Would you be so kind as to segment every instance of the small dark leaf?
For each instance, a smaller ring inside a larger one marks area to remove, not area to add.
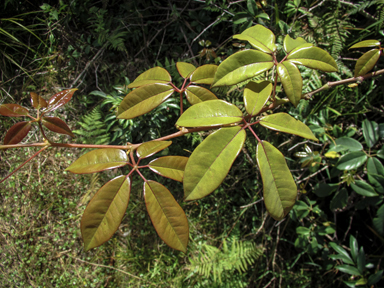
[[[74,89],[70,89],[64,90],[54,95],[49,99],[48,104],[48,111],[53,111],[64,105],[70,101],[74,93],[74,92],[78,90],[77,88],[72,88]]]
[[[74,135],[71,131],[70,129],[64,121],[56,117],[43,117],[42,122],[43,125],[48,129],[52,131],[57,133],[69,135],[69,136],[74,137]]]
[[[48,104],[45,99],[40,96],[37,94],[33,92],[30,93],[32,106],[36,109],[45,108],[49,105]]]
[[[1,105],[0,106],[0,114],[4,116],[12,117],[16,117],[25,116],[29,114],[28,110],[25,108],[17,104],[3,104]]]
[[[27,135],[31,128],[31,123],[26,121],[25,121],[14,124],[11,128],[10,128],[5,136],[4,141],[4,145],[7,145],[16,144],[22,141],[26,135]]]

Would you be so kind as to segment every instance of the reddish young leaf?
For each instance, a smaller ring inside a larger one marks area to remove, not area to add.
[[[74,92],[78,90],[79,89],[76,88],[72,89],[64,90],[54,95],[49,99],[48,103],[49,107],[48,109],[49,111],[53,111],[64,105],[70,101],[74,93]]]
[[[56,117],[43,117],[42,122],[43,125],[50,130],[57,133],[69,135],[69,136],[74,137],[74,135],[71,131],[70,129],[64,121]]]
[[[48,104],[45,99],[40,96],[37,94],[33,92],[30,93],[31,97],[31,102],[33,107],[37,109],[44,108],[45,108],[49,105]]]
[[[17,123],[10,128],[5,136],[4,141],[4,145],[16,144],[22,141],[25,136],[27,135],[31,128],[31,123],[26,121],[21,122]]]
[[[4,104],[0,105],[0,114],[4,116],[13,117],[19,117],[28,115],[29,113],[27,109],[17,104]]]

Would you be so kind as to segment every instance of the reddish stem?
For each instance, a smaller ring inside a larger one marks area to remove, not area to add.
[[[146,182],[148,181],[145,179],[145,178],[138,169],[135,169],[142,179]]]

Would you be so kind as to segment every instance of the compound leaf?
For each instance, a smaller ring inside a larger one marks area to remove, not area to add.
[[[214,77],[216,72],[218,68],[218,66],[213,64],[208,64],[199,67],[192,73],[191,78],[191,82],[197,84],[206,84],[211,85],[213,82]]]
[[[5,136],[4,141],[4,145],[7,145],[16,144],[22,141],[29,132],[31,128],[31,123],[26,121],[25,121],[14,124],[10,129],[9,129]]]
[[[213,192],[221,183],[228,173],[233,163],[243,146],[246,136],[245,131],[240,127],[226,127],[218,130],[211,134],[194,150],[189,159],[185,168],[183,184],[184,186],[184,193],[186,201],[194,200],[202,198]]]
[[[275,51],[276,51],[275,38],[275,37],[274,33],[270,30],[261,25],[258,24],[245,30],[245,31],[240,34],[237,34],[232,37],[236,39],[247,41],[256,49],[257,49],[265,53],[269,53],[269,54]]]
[[[255,82],[251,81],[245,86],[244,93],[244,102],[246,110],[249,115],[257,115],[267,102],[272,92],[272,83],[269,81],[257,81]]]
[[[99,149],[91,151],[83,155],[70,165],[66,170],[76,174],[84,174],[93,173],[116,168],[124,166],[128,164],[128,157],[125,151],[117,149],[109,148]]]
[[[149,157],[162,150],[166,148],[172,144],[172,141],[152,141],[141,144],[139,147],[138,147],[136,152],[138,158],[145,158]]]
[[[252,78],[257,75],[266,71],[274,66],[273,59],[271,55],[259,51],[251,50],[246,50],[244,51],[240,51],[230,56],[221,63],[218,68],[214,78],[213,87],[218,86],[225,86],[234,85],[244,81]]]
[[[66,123],[62,120],[56,117],[43,117],[42,120],[42,124],[48,129],[52,131],[57,133],[64,134],[68,135],[72,137],[75,137]]]
[[[128,85],[128,88],[135,88],[146,85],[151,84],[157,83],[161,83],[165,84],[171,82],[171,76],[166,69],[165,69],[161,67],[155,67],[146,71],[138,76],[133,82]]]
[[[335,61],[330,54],[321,48],[315,47],[311,44],[306,44],[300,46],[296,48],[288,55],[287,59],[296,64],[305,66],[309,68],[316,69],[326,72],[335,72],[338,70],[337,65]]]
[[[111,238],[118,228],[126,211],[130,195],[131,184],[130,179],[125,176],[119,176],[107,182],[103,187],[102,186],[91,200],[84,211],[81,222],[81,229],[85,252],[95,247],[98,247]]]
[[[237,123],[242,121],[242,112],[234,105],[225,101],[221,100],[212,100],[199,103],[190,107],[181,115],[176,124],[177,126],[186,127],[196,127],[217,126],[230,124]]]
[[[188,221],[184,212],[167,188],[160,184],[154,181],[149,180],[144,183],[144,194],[147,210],[158,235],[166,244],[172,248],[186,253],[189,237],[189,232]]]
[[[318,140],[314,135],[309,127],[300,121],[294,118],[286,113],[276,113],[264,117],[260,119],[260,125],[272,130],[288,133],[300,136],[304,138],[316,141]]]
[[[160,175],[177,181],[182,182],[183,180],[184,172],[188,159],[188,157],[178,156],[164,156],[166,157],[161,157],[154,160],[149,163],[148,165],[151,170]]]
[[[373,69],[373,68],[380,57],[381,53],[381,49],[374,49],[367,52],[360,57],[357,61],[355,67],[355,71],[354,76],[356,77],[364,75],[368,72]]]
[[[17,104],[3,104],[1,105],[0,106],[0,114],[4,116],[13,117],[18,117],[25,116],[29,114],[29,111],[25,108]]]
[[[176,65],[176,67],[179,73],[184,79],[189,77],[194,70],[195,72],[196,67],[192,64],[184,62],[177,62]]]
[[[165,84],[160,84],[156,83],[154,84],[146,85],[138,88],[127,94],[120,104],[118,111],[118,119],[132,119],[139,116],[144,114],[152,110],[158,106],[162,103],[173,94],[174,90],[172,86]]]
[[[212,100],[217,100],[217,98],[215,94],[214,94],[209,90],[199,86],[191,85],[185,90],[185,94],[187,99],[191,105],[194,105],[205,101]]]
[[[278,64],[277,67],[277,71],[284,89],[284,91],[292,104],[296,107],[301,99],[302,91],[302,79],[301,74],[296,65],[289,61],[285,61]]]
[[[262,178],[263,184],[264,203],[269,214],[276,220],[280,220],[285,217],[292,208],[295,203],[297,194],[297,188],[284,157],[278,149],[265,140],[258,143],[256,154],[256,157]]]

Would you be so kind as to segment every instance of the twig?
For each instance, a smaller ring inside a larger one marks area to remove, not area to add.
[[[194,57],[192,49],[188,42],[188,40],[186,36],[184,31],[180,25],[180,29],[183,35],[185,41],[190,53],[195,65],[198,66],[198,64],[195,57]]]
[[[266,288],[270,286],[272,282],[276,279],[275,275],[270,281],[271,282],[269,282],[262,288]]]
[[[246,208],[252,206],[264,200],[263,196],[262,198],[252,203],[242,206],[239,207],[243,209],[244,208]],[[259,191],[258,192],[259,194]]]
[[[297,184],[301,184],[300,183],[305,181],[316,175],[329,168],[329,166],[326,166],[324,167],[318,171],[301,180],[297,182]]]

